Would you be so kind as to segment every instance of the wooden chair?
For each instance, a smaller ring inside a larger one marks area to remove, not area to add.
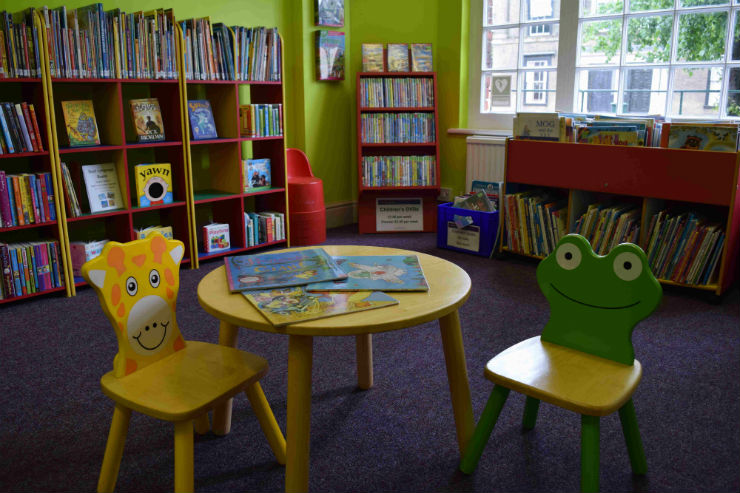
[[[209,430],[207,410],[245,390],[278,463],[285,464],[285,441],[258,381],[268,371],[267,361],[259,356],[225,346],[195,341],[184,341],[174,316],[179,282],[179,265],[184,253],[183,242],[167,240],[158,232],[144,239],[126,243],[108,242],[99,256],[83,265],[82,274],[97,292],[103,309],[115,329],[120,349],[114,359],[113,369],[101,378],[102,392],[116,402],[98,484],[98,492],[112,492],[115,486],[130,418],[132,410],[167,421],[175,423],[175,491],[193,491],[193,421],[199,434]]]
[[[495,386],[460,463],[460,470],[470,475],[476,466],[510,391],[514,390],[526,395],[523,423],[525,430],[535,426],[540,400],[581,414],[581,490],[586,491],[599,491],[599,418],[618,410],[633,472],[645,475],[647,467],[631,397],[640,381],[642,370],[639,361],[635,360],[631,337],[634,326],[654,311],[662,296],[661,286],[650,271],[646,256],[640,248],[632,244],[620,244],[604,257],[595,255],[586,239],[578,235],[567,235],[561,239],[555,251],[541,262],[536,270],[538,283],[550,306],[550,318],[541,335],[523,341],[503,351],[486,364],[485,375]]]

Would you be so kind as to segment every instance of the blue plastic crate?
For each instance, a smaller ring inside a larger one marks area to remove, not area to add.
[[[453,207],[451,202],[438,205],[437,247],[488,257],[495,246],[498,229],[499,211],[483,212]],[[472,218],[472,223],[459,229],[455,221],[456,215],[465,218]]]

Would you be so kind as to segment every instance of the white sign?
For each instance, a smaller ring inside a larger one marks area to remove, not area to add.
[[[452,221],[447,221],[447,245],[466,250],[477,252],[479,251],[480,239],[480,226],[470,225],[460,228]]]
[[[384,199],[378,198],[376,201],[376,231],[423,231],[423,213],[422,198],[400,198]]]

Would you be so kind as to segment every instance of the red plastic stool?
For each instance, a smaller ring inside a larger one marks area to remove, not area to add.
[[[323,243],[326,239],[326,214],[325,210],[322,180],[313,175],[309,162],[306,156],[301,150],[288,148],[287,153],[289,210],[289,229],[291,246],[311,245]]]

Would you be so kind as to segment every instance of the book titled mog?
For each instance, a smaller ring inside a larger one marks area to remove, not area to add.
[[[91,212],[93,213],[117,209],[124,207],[124,203],[120,189],[115,164],[113,163],[105,163],[101,164],[84,165],[81,167],[83,175]]]

